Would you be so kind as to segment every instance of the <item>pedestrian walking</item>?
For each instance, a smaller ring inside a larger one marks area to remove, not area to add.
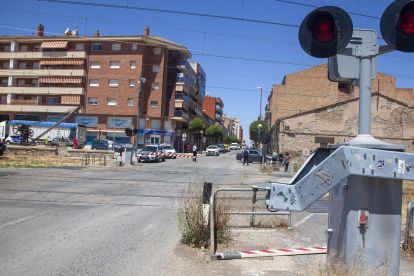
[[[113,143],[110,139],[108,142],[108,150],[111,151],[113,150]]]
[[[46,146],[50,143],[49,142],[50,137],[48,135],[45,140],[45,144]]]
[[[73,148],[76,149],[77,149],[78,145],[78,139],[77,141],[76,136],[73,141]]]
[[[243,167],[246,161],[247,162],[247,166],[249,166],[249,152],[247,148],[246,147],[243,151]]]
[[[291,160],[288,152],[286,152],[284,158],[283,157],[283,161],[285,168],[285,172],[287,172],[289,167],[290,161]]]
[[[196,162],[197,154],[197,148],[196,144],[194,144],[193,149],[193,161]]]

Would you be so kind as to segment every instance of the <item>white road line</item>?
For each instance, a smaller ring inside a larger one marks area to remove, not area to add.
[[[315,214],[313,213],[310,214],[304,218],[294,225],[294,226],[298,227],[299,226],[305,222],[311,217]]]
[[[276,229],[277,228],[272,228],[267,230],[262,230],[246,229],[230,229],[230,231],[246,232],[264,232],[275,231]]]
[[[41,214],[38,214],[34,215],[19,219],[19,220],[14,221],[6,223],[2,225],[0,225],[0,229],[5,227],[8,226],[16,224],[33,218],[44,215],[45,214],[46,214],[46,212]]]

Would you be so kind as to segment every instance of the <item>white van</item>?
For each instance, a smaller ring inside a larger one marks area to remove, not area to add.
[[[231,143],[230,148],[229,146],[230,150],[237,150],[238,144],[236,143]]]
[[[244,142],[242,145],[242,149],[245,149],[246,148],[246,144]]]

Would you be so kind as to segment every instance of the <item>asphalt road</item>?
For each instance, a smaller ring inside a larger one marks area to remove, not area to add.
[[[296,275],[300,269],[297,264],[324,262],[325,255],[277,258],[265,261],[252,260],[210,261],[209,250],[195,250],[181,243],[177,223],[177,201],[180,197],[183,189],[190,182],[213,182],[215,187],[245,187],[291,176],[280,173],[262,174],[259,163],[245,166],[235,159],[235,151],[215,157],[199,155],[196,163],[185,157],[158,163],[139,163],[121,168],[97,166],[41,169],[0,169],[0,275],[273,275],[276,271],[280,275]],[[249,229],[249,217],[237,218],[233,221],[232,242],[226,247],[251,246],[267,246],[271,249],[310,246],[324,246],[327,217],[327,201],[322,199],[313,210],[292,215],[293,231],[276,231],[272,229]],[[235,207],[249,210],[252,206],[250,194],[233,194],[237,200]],[[264,208],[264,195],[259,195],[256,209]]]

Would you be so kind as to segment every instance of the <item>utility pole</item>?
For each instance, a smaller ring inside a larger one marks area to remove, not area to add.
[[[138,93],[137,113],[137,129],[138,131],[136,135],[136,148],[138,149],[139,132],[139,128],[140,110],[140,105],[141,91],[142,83],[145,83],[146,81],[146,79],[144,78],[142,78],[142,71],[140,71],[140,76],[138,81],[137,82],[139,85],[137,89],[136,90]]]
[[[116,111],[117,101],[117,97],[115,97],[115,102],[114,117],[114,129],[113,136],[113,140],[114,146],[115,144],[115,135],[116,119]],[[114,147],[115,150],[115,146]]]

